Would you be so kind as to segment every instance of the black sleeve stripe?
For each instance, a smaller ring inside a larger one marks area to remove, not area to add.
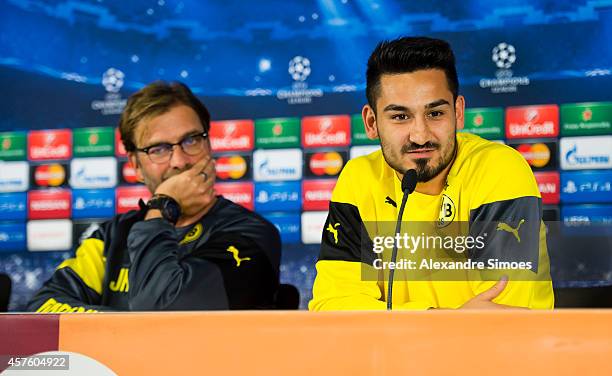
[[[470,234],[475,237],[486,234],[485,247],[481,250],[472,250],[469,255],[473,260],[486,262],[495,259],[506,262],[531,262],[533,272],[537,272],[540,248],[540,234],[542,215],[542,203],[539,197],[530,196],[484,204],[470,212]]]
[[[372,252],[372,242],[368,235],[365,227],[360,216],[358,208],[355,205],[344,203],[335,202],[331,201],[329,213],[323,229],[321,248],[319,260],[331,260],[342,261],[363,262],[372,265],[376,255]]]

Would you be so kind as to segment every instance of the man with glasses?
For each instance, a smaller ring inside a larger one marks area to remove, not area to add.
[[[280,241],[279,233],[273,225],[258,215],[216,194],[214,189],[215,167],[209,140],[210,116],[206,108],[184,84],[157,82],[147,86],[131,96],[121,117],[119,126],[122,139],[139,180],[144,183],[153,195],[146,205],[141,201],[139,210],[120,215],[103,224],[77,248],[75,257],[65,260],[29,303],[28,309],[37,312],[88,312],[110,310],[194,310],[271,308],[279,285]]]

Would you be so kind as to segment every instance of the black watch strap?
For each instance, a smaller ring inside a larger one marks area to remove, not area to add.
[[[161,194],[154,194],[150,199],[147,204],[147,209],[155,209],[160,210],[163,218],[167,220],[173,224],[176,224],[181,214],[181,210],[180,206],[176,200],[169,196]]]

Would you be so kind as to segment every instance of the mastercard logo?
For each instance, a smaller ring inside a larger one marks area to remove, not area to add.
[[[34,174],[34,178],[36,185],[41,186],[47,186],[54,187],[61,186],[66,180],[66,173],[65,169],[62,165],[58,164],[51,164],[49,165],[43,165],[36,167]]]
[[[524,144],[520,145],[517,149],[523,156],[531,166],[536,167],[542,167],[546,166],[549,162],[551,157],[551,153],[549,148],[546,144],[540,143],[534,144]]]
[[[244,158],[240,156],[230,156],[228,157],[221,157],[217,159],[216,164],[216,174],[218,178],[223,179],[239,179],[245,176],[247,169],[247,164]]]
[[[128,183],[137,183],[138,181],[135,169],[130,161],[124,163],[122,169],[122,173],[124,180]]]
[[[313,174],[320,176],[323,175],[329,175],[334,176],[340,173],[344,163],[342,156],[337,152],[327,152],[323,153],[315,153],[311,158],[309,162],[309,167]]]

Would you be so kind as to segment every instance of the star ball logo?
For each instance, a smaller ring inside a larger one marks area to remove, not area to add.
[[[311,63],[310,59],[301,55],[297,55],[290,59],[288,66],[288,75],[292,78],[293,82],[290,90],[281,89],[275,94],[279,100],[287,100],[287,104],[307,104],[311,103],[313,97],[322,97],[323,93],[322,89],[316,88],[308,88],[306,80],[312,72]]]
[[[289,62],[288,72],[294,81],[305,81],[311,73],[310,62],[309,58],[303,57],[298,55],[291,59]]]
[[[114,68],[110,68],[103,73],[102,84],[105,88],[107,92],[118,93],[124,84],[125,74],[118,69]]]
[[[525,76],[513,76],[513,72],[509,69],[517,62],[517,49],[511,44],[504,41],[494,46],[491,51],[491,59],[492,61],[498,69],[495,73],[495,78],[482,78],[479,82],[479,86],[484,89],[490,89],[491,93],[510,93],[517,92],[519,86],[525,86],[530,84],[529,78]]]
[[[121,113],[127,103],[127,99],[123,99],[119,93],[120,89],[124,86],[125,80],[125,74],[117,68],[111,67],[106,70],[102,75],[101,85],[106,89],[106,97],[102,100],[94,100],[91,104],[91,109],[95,111],[100,111],[104,115],[117,115]]]
[[[513,65],[516,60],[516,51],[513,45],[503,42],[493,48],[492,53],[492,59],[498,68],[503,69],[509,69]]]

